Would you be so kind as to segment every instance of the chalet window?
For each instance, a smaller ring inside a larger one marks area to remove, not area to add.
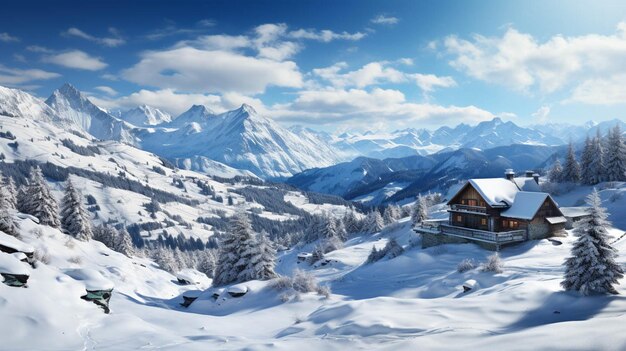
[[[466,200],[464,199],[462,199],[461,202],[462,205],[466,205]]]
[[[461,215],[457,215],[456,217],[455,215],[455,221],[458,222],[462,222],[462,217]]]
[[[510,228],[515,229],[519,227],[519,223],[518,221],[510,220],[503,220],[502,224],[503,228]]]
[[[508,228],[508,220],[503,220],[502,223],[503,228]]]
[[[487,224],[487,219],[485,218],[481,218],[481,224],[482,226],[486,226]]]
[[[468,205],[471,206],[476,206],[478,205],[478,201],[474,199],[469,199],[468,201]]]
[[[484,201],[480,201],[480,206],[482,207],[486,207],[486,203]]]

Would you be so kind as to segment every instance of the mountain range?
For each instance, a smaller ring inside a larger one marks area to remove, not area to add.
[[[288,182],[307,189],[345,196],[363,193],[360,187],[380,182],[387,178],[405,182],[407,177],[416,177],[418,173],[436,173],[438,164],[448,157],[472,160],[483,160],[479,169],[489,168],[488,164],[507,164],[518,155],[502,155],[507,161],[491,159],[488,150],[518,145],[545,150],[551,150],[570,141],[581,142],[585,135],[594,134],[596,129],[606,130],[616,123],[625,124],[618,120],[574,126],[553,124],[525,127],[497,118],[474,125],[460,124],[453,127],[445,126],[434,130],[410,128],[387,133],[369,132],[348,132],[333,134],[299,126],[287,128],[256,112],[253,107],[245,104],[235,110],[218,113],[203,105],[194,105],[179,116],[172,116],[158,109],[144,105],[125,111],[107,111],[92,103],[88,97],[70,84],[66,84],[53,92],[45,102],[23,91],[0,87],[0,113],[4,115],[27,115],[53,122],[62,128],[87,133],[101,140],[116,140],[155,153],[182,168],[211,173],[214,169],[221,169],[223,174],[254,175],[266,179],[283,180],[293,176]]]

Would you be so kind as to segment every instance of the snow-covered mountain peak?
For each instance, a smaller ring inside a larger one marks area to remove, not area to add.
[[[169,114],[158,109],[147,105],[141,105],[133,109],[126,111],[121,114],[121,118],[130,123],[136,126],[153,126],[165,123],[169,123],[172,119]]]
[[[203,105],[192,105],[189,109],[171,121],[171,124],[175,126],[181,126],[185,124],[191,123],[195,123],[204,124],[216,116],[215,112]]]
[[[56,118],[55,112],[41,100],[21,90],[0,86],[0,115],[3,115],[13,117],[25,117],[39,120],[50,121]]]

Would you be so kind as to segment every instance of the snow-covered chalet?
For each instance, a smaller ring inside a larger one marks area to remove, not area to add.
[[[549,194],[541,191],[538,184],[539,176],[531,171],[527,171],[524,177],[516,177],[512,169],[507,169],[504,178],[469,179],[448,202],[449,210],[449,218],[445,221],[427,221],[414,229],[422,235],[422,246],[427,247],[448,243],[476,242],[488,248],[498,250],[501,246],[530,240],[549,237],[564,230],[566,220],[558,205]]]

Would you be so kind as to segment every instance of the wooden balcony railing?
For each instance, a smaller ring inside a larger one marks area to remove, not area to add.
[[[519,242],[527,240],[527,235],[526,230],[516,230],[504,232],[494,232],[475,229],[454,226],[447,224],[440,224],[438,228],[441,234],[455,236],[480,241],[491,243],[502,244],[506,243]]]
[[[464,205],[459,204],[455,204],[451,205],[451,211],[469,212],[478,213],[482,213],[486,214],[486,207],[476,206]]]

